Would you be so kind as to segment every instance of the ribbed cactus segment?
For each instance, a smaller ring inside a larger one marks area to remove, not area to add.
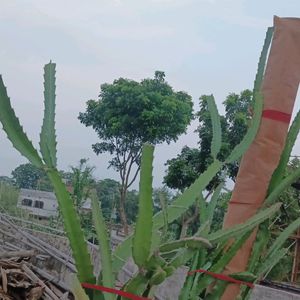
[[[65,230],[67,234],[77,270],[80,282],[95,283],[95,279],[93,273],[93,268],[91,264],[91,261],[86,242],[85,241],[83,232],[80,226],[80,221],[78,217],[70,195],[61,179],[60,175],[58,171],[54,169],[48,169],[47,174],[53,185],[56,196],[59,206],[60,211],[63,217],[64,225]]]
[[[112,270],[112,263],[110,243],[104,218],[102,213],[101,206],[97,197],[96,191],[92,190],[90,194],[91,199],[92,203],[92,212],[93,222],[96,232],[99,243],[99,252],[101,263],[101,285],[106,286],[104,287],[114,288],[115,284],[114,278]],[[107,293],[103,294],[105,300],[113,300],[116,298],[113,294]]]
[[[32,164],[38,167],[42,167],[43,163],[37,151],[34,147],[32,143],[28,138],[26,134],[23,130],[23,128],[20,124],[19,120],[15,114],[14,110],[11,105],[9,96],[8,97],[6,88],[3,83],[2,76],[0,76],[0,122],[2,123],[3,129],[6,133],[8,138],[11,142],[14,148],[20,152],[20,154],[27,158]]]
[[[56,168],[57,161],[56,154],[56,146],[55,121],[55,92],[56,88],[55,83],[55,69],[56,65],[50,61],[50,63],[45,65],[44,70],[44,117],[40,137],[40,149],[44,160],[48,167]]]
[[[213,94],[209,96],[206,96],[206,99],[208,107],[208,112],[209,110],[212,126],[212,132],[213,132],[211,144],[211,154],[214,159],[216,159],[219,152],[221,148],[222,140],[222,134],[220,118]]]
[[[209,235],[208,236],[209,241],[212,243],[217,243],[232,238],[236,238],[241,234],[250,230],[275,214],[279,209],[281,205],[281,203],[277,203],[272,206],[259,212],[255,215],[246,221],[245,223],[236,225],[227,229],[222,229],[216,232]]]
[[[150,255],[152,239],[153,215],[152,185],[152,167],[154,147],[148,144],[144,144],[142,151],[141,164],[140,179],[139,202],[139,209],[136,223],[134,236],[133,240],[132,249],[133,258],[136,264],[140,267],[145,267]]]
[[[279,185],[283,178],[290,158],[292,150],[298,136],[300,128],[300,111],[299,111],[294,119],[287,136],[286,141],[285,147],[281,155],[280,161],[277,167],[272,176],[272,178],[269,187],[268,194],[269,194]]]

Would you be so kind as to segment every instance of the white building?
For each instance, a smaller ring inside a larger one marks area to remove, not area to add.
[[[49,218],[53,216],[58,216],[58,205],[57,200],[53,192],[48,192],[36,190],[26,189],[21,189],[19,195],[17,207],[21,208],[28,211],[32,215],[37,216],[41,218]]]

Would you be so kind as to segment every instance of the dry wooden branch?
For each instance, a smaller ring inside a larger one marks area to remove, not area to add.
[[[27,257],[31,257],[37,254],[38,253],[34,250],[23,250],[19,251],[15,251],[5,252],[0,252],[0,259],[5,258],[10,258],[17,257],[22,258]]]
[[[44,282],[37,277],[30,269],[25,263],[23,265],[22,263],[22,268],[25,273],[33,282],[37,283],[42,287],[45,289],[45,293],[49,295],[48,296],[52,297],[51,299],[55,300],[59,300],[59,299]]]
[[[31,265],[30,264],[30,268],[35,272],[48,281],[53,283],[59,287],[66,291],[70,291],[69,287],[62,281],[60,280],[56,277],[41,269],[35,266]]]

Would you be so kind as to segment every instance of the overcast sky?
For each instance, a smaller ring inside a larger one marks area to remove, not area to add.
[[[199,96],[206,93],[214,93],[220,112],[224,111],[221,104],[229,92],[238,92],[247,88],[252,88],[258,60],[267,26],[272,25],[273,15],[295,17],[300,17],[300,0],[294,0],[107,0],[51,0],[0,0],[0,69],[14,108],[30,138],[37,146],[43,112],[43,65],[51,60],[57,63],[57,108],[58,164],[62,170],[76,164],[81,157],[90,158],[90,163],[97,167],[95,174],[99,179],[108,177],[118,179],[117,174],[112,170],[107,170],[108,155],[96,156],[91,149],[91,144],[98,142],[97,137],[93,130],[82,125],[77,119],[78,113],[85,110],[85,102],[89,99],[96,99],[100,90],[100,84],[122,77],[138,80],[153,76],[155,70],[165,71],[167,81],[177,90],[183,90],[192,95],[197,109]],[[165,170],[164,163],[177,154],[184,145],[197,146],[197,137],[193,132],[197,124],[193,123],[186,134],[175,144],[157,146],[155,154],[154,179],[155,186],[161,185]],[[2,130],[0,136],[0,175],[10,175],[11,171],[20,164],[27,162],[12,147]],[[294,154],[300,154],[300,144],[294,148]],[[295,110],[300,107],[297,103]]]

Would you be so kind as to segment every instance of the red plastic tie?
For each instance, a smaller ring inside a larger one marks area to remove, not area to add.
[[[247,282],[235,279],[229,276],[222,274],[212,272],[202,269],[197,269],[199,270],[195,270],[188,272],[188,275],[192,275],[195,273],[204,273],[211,276],[215,278],[223,281],[227,281],[235,284],[239,284],[246,285],[251,288],[254,288],[254,284],[250,282]]]
[[[274,110],[264,110],[262,113],[262,117],[286,123],[289,123],[291,119],[291,114],[288,114],[280,111]]]
[[[106,287],[103,286],[86,283],[83,283],[81,284],[83,288],[96,290],[113,294],[119,295],[129,299],[136,300],[150,300],[149,298],[141,297],[124,291]]]

